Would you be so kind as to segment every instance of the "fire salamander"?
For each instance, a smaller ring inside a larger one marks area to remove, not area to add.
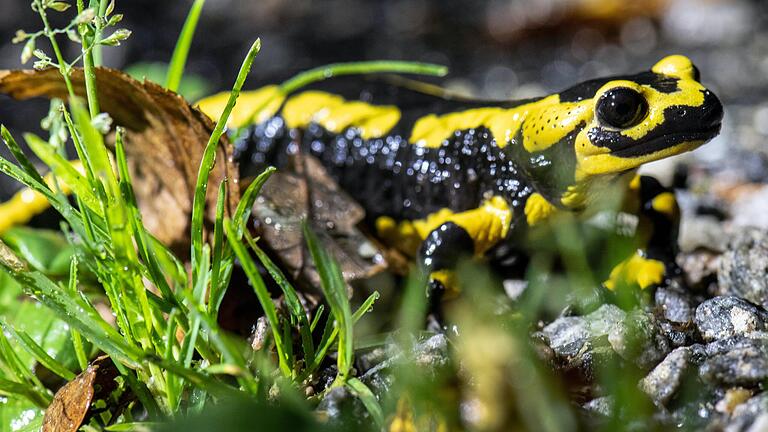
[[[583,214],[608,186],[620,186],[627,197],[624,211],[638,216],[638,247],[627,256],[619,257],[603,285],[612,290],[620,283],[644,287],[660,284],[674,259],[679,211],[673,193],[653,178],[635,174],[640,165],[695,149],[718,134],[724,111],[718,98],[701,84],[698,70],[687,57],[676,55],[664,58],[647,71],[636,74],[591,80],[546,97],[519,101],[476,101],[452,96],[429,86],[382,84],[383,89],[360,91],[359,80],[353,93],[337,94],[311,89],[287,97],[274,85],[243,94],[229,122],[243,132],[235,145],[243,177],[257,174],[267,163],[285,167],[291,153],[301,151],[319,158],[336,182],[366,209],[368,218],[380,238],[415,258],[430,274],[434,286],[454,287],[452,270],[461,256],[488,257],[502,248],[520,252],[532,232],[564,214]],[[226,96],[218,95],[199,102],[200,109],[217,119]]]
[[[701,84],[698,69],[685,56],[673,55],[660,60],[649,72],[591,80],[550,96],[520,101],[483,102],[454,97],[428,87],[391,84],[389,90],[356,92],[345,96],[311,89],[285,98],[272,86],[249,92],[232,120],[248,128],[236,145],[244,176],[257,174],[266,163],[284,165],[290,152],[302,151],[318,158],[343,188],[364,207],[379,237],[413,257],[430,272],[433,283],[446,287],[454,285],[452,270],[462,255],[487,256],[502,245],[517,251],[532,228],[542,226],[562,212],[583,213],[607,185],[620,185],[629,197],[626,210],[638,216],[640,245],[632,255],[620,258],[603,285],[612,290],[618,283],[646,287],[662,283],[669,263],[673,263],[677,240],[678,209],[674,194],[653,178],[635,174],[639,165],[692,150],[718,135],[724,110],[718,98]],[[202,101],[201,108],[216,116],[222,96]],[[247,110],[257,104],[264,108],[257,112]]]

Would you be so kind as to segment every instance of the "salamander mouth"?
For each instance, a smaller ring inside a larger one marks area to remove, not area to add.
[[[622,148],[611,151],[612,156],[627,158],[646,156],[683,143],[689,142],[692,143],[697,141],[700,145],[710,140],[720,133],[721,124],[717,124],[710,127],[697,131],[689,131],[665,134],[639,143],[634,143]]]

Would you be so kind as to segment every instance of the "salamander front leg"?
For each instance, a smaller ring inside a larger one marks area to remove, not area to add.
[[[472,256],[475,250],[474,240],[465,229],[453,222],[445,222],[435,229],[431,231],[422,243],[418,255],[418,262],[429,275],[429,295],[433,305],[447,296],[451,297],[458,293],[458,287],[454,270],[460,258]]]
[[[655,178],[648,176],[638,176],[632,183],[630,190],[638,194],[640,206],[639,212],[640,222],[637,234],[641,244],[636,253],[616,266],[612,271],[609,278],[605,283],[606,287],[612,290],[621,285],[634,285],[644,288],[660,285],[669,277],[679,273],[675,260],[678,250],[678,238],[680,211],[673,191],[661,185]]]

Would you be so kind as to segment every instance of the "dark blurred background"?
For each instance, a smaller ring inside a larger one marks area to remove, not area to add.
[[[207,0],[188,63],[187,73],[200,79],[191,83],[189,98],[230,87],[245,52],[256,37],[262,37],[262,49],[246,88],[283,79],[298,71],[330,62],[378,59],[398,59],[434,62],[449,66],[451,73],[442,83],[483,97],[506,98],[527,97],[558,90],[591,77],[647,69],[666,54],[679,53],[690,56],[701,70],[703,79],[728,106],[723,136],[689,156],[704,164],[729,164],[735,153],[743,150],[759,158],[745,158],[755,167],[739,165],[743,175],[765,176],[765,140],[768,129],[768,1],[750,0],[499,0],[466,2],[455,0],[293,0]],[[137,75],[148,75],[153,63],[168,62],[191,1],[117,0],[116,12],[126,15],[121,25],[134,33],[121,47],[104,49],[106,66],[128,69]],[[41,27],[27,0],[0,0],[0,68],[19,68],[21,46],[10,43],[16,29],[35,30]],[[17,134],[23,130],[39,130],[39,121],[48,103],[16,103],[0,95],[0,120]],[[62,38],[70,59],[78,54],[76,45]],[[662,177],[671,175],[664,161],[657,170]]]

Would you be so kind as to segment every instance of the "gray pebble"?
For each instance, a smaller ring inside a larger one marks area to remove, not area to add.
[[[564,357],[574,357],[580,352],[590,337],[588,325],[585,318],[577,316],[560,317],[545,327],[542,331],[543,335],[548,339],[550,346],[557,355]]]
[[[759,336],[767,329],[768,314],[765,310],[741,298],[733,296],[720,296],[704,301],[697,307],[695,315],[695,324],[705,341],[711,341],[719,339],[726,339],[741,335]]]
[[[755,343],[741,345],[724,352],[717,353],[708,358],[700,367],[699,374],[702,380],[710,384],[726,386],[734,386],[755,387],[768,378],[768,345],[763,341],[755,341]]]
[[[730,241],[727,250],[720,258],[718,277],[719,289],[721,293],[743,297],[757,304],[768,306],[768,231],[753,228],[745,228],[735,232]]]
[[[658,404],[665,405],[672,397],[678,389],[682,381],[684,374],[688,367],[691,354],[691,349],[687,347],[681,347],[674,350],[645,377],[639,382],[638,387]]]
[[[689,294],[682,289],[667,287],[659,287],[655,293],[655,303],[660,309],[665,319],[672,322],[682,324],[687,324],[691,322],[694,314],[693,303]]]
[[[643,369],[650,369],[661,361],[671,350],[671,345],[669,341],[664,335],[655,318],[652,314],[636,310],[627,315],[624,321],[613,327],[608,337],[611,346],[620,356],[626,360],[634,362],[637,366]]]

